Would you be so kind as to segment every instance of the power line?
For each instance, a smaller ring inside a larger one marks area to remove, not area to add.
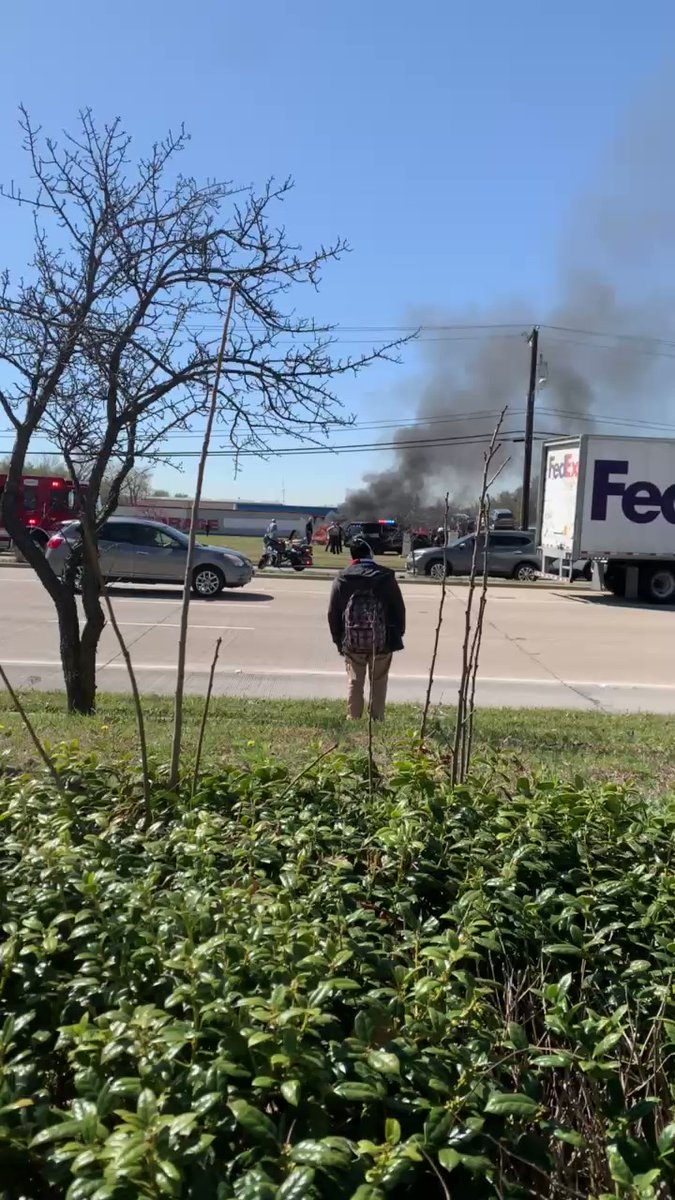
[[[649,335],[633,334],[621,332],[600,331],[542,323],[541,328],[556,332],[557,331],[590,337],[596,337],[609,338],[622,341],[634,341],[645,344],[656,344],[675,347],[675,340],[659,338]]]
[[[576,411],[542,407],[537,410],[542,414],[576,420],[587,424],[608,424],[631,428],[645,428],[671,431],[675,430],[675,423],[652,421],[628,417],[612,417],[606,414],[583,413]]]
[[[525,336],[534,323],[531,318],[521,322],[442,323],[421,323],[417,325],[344,325],[338,322],[320,326],[315,330],[299,331],[294,337],[312,336],[316,333],[325,335],[345,333],[384,334],[403,335],[417,333],[468,333],[477,331],[492,334],[500,330],[517,331],[514,336]],[[542,322],[537,322],[540,328],[555,333],[561,332],[589,338],[602,338],[645,345],[660,345],[675,348],[675,339],[661,338],[650,335],[606,330],[585,329],[578,327]],[[187,326],[193,330],[220,330],[220,325],[206,321]],[[246,327],[252,331],[264,331],[268,328],[261,322],[249,322]],[[289,336],[288,331],[281,330],[278,337]]]
[[[357,429],[367,431],[391,428],[405,428],[495,418],[499,415],[501,409],[480,410],[435,417],[403,417],[398,420],[378,420],[359,422],[340,422],[329,426],[335,432]],[[203,438],[203,431],[180,431],[167,431],[166,438]],[[509,416],[522,415],[523,410],[509,408]],[[13,433],[12,428],[0,429],[0,435]],[[41,433],[35,437],[47,438],[49,434]],[[228,430],[220,430],[220,436],[224,436]],[[264,426],[254,426],[254,428],[264,428]],[[217,430],[215,436],[219,435]]]
[[[345,444],[334,446],[293,446],[277,448],[222,449],[210,451],[209,458],[273,457],[306,456],[322,454],[336,455],[379,451],[438,448],[489,443],[492,436],[492,429],[472,434],[406,441],[376,442]],[[160,459],[200,457],[201,450],[137,452],[136,458]],[[499,442],[521,442],[524,438],[524,430],[510,430],[503,433]],[[559,431],[538,431],[535,436],[538,440],[563,436]],[[44,449],[36,453],[49,454]],[[10,449],[0,447],[0,452]],[[58,450],[50,453],[58,454]]]
[[[347,432],[351,430],[374,432],[396,429],[403,430],[450,424],[490,420],[497,417],[501,409],[458,412],[447,416],[403,417],[391,420],[386,419],[369,421],[340,423],[332,426],[332,432]],[[537,411],[543,415],[561,418],[565,420],[575,419],[586,424],[608,424],[636,428],[645,428],[665,430],[675,430],[675,423],[654,421],[628,416],[613,416],[605,412],[583,412],[578,410],[539,406]],[[203,439],[203,430],[175,431],[167,432],[166,439]],[[509,408],[509,415],[513,417],[524,416],[524,409]],[[35,437],[42,440],[48,439],[49,435],[45,433],[36,433]],[[14,432],[9,429],[0,429],[0,435],[10,435]],[[227,436],[227,429],[222,429],[213,436]],[[38,453],[50,453],[50,451],[38,451]]]

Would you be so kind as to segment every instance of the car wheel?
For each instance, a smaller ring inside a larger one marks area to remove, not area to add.
[[[512,573],[512,578],[520,582],[531,582],[536,580],[538,573],[537,567],[531,563],[519,563],[514,569]]]
[[[437,560],[428,565],[426,569],[426,573],[430,578],[439,579],[439,580],[450,575],[451,571],[449,564],[444,564],[442,560]]]
[[[644,583],[640,590],[650,602],[657,604],[670,604],[675,603],[675,570],[665,567],[658,567],[644,572]]]
[[[223,589],[225,585],[225,580],[223,575],[219,568],[211,566],[201,566],[196,569],[193,574],[193,590],[199,596],[205,598],[211,598],[219,594]]]

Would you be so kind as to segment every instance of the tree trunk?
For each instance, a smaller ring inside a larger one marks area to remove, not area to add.
[[[68,711],[88,715],[94,711],[95,688],[87,685],[82,673],[81,643],[78,612],[75,597],[64,588],[62,594],[55,603],[58,619],[60,643],[60,654],[66,692]]]
[[[82,692],[87,708],[78,711],[94,712],[96,705],[96,654],[102,631],[105,624],[105,619],[99,604],[99,612],[96,618],[87,619],[80,638],[79,669]]]
[[[80,676],[83,698],[88,706],[86,711],[94,712],[96,702],[96,653],[105,622],[100,596],[102,582],[98,561],[98,550],[95,527],[95,516],[87,505],[82,512],[81,519],[83,528],[82,561],[82,601],[85,617],[85,623],[81,633],[79,658],[80,662]]]

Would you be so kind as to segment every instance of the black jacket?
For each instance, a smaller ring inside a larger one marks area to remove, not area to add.
[[[387,628],[387,653],[403,650],[403,637],[405,633],[406,617],[404,601],[393,571],[369,561],[361,561],[351,565],[340,573],[333,584],[328,611],[328,622],[334,643],[342,651],[344,632],[344,615],[349,600],[356,590],[371,590],[382,601]]]

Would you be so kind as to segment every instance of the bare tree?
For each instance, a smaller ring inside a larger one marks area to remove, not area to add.
[[[374,359],[395,356],[396,342],[354,358],[335,357],[333,330],[295,315],[300,284],[316,287],[322,267],[347,249],[342,239],[305,256],[273,220],[292,183],[269,183],[258,192],[212,181],[203,185],[176,172],[176,160],[188,140],[183,129],[154,146],[148,155],[133,159],[130,138],[117,121],[99,128],[89,110],[81,114],[76,133],[58,142],[43,136],[23,109],[20,121],[33,182],[29,196],[11,189],[4,197],[26,206],[34,221],[34,254],[26,278],[14,283],[6,272],[0,286],[0,404],[14,431],[14,444],[2,501],[3,524],[50,594],[58,617],[61,655],[69,709],[91,713],[96,703],[96,651],[105,620],[95,570],[79,550],[84,620],[81,627],[74,593],[75,561],[63,580],[57,579],[22,525],[17,508],[22,477],[33,435],[47,436],[75,479],[88,475],[87,484],[79,490],[83,528],[94,540],[102,523],[115,508],[125,481],[139,461],[161,461],[169,431],[185,429],[205,413],[227,299],[236,284],[237,303],[218,393],[219,430],[232,446],[264,452],[279,433],[316,439],[343,419],[334,388],[336,377],[357,371]],[[111,485],[103,507],[98,504],[106,475]]]
[[[136,466],[129,470],[119,490],[119,504],[135,505],[141,500],[157,494],[152,487],[153,466],[149,464],[141,466]],[[99,500],[105,504],[114,485],[117,471],[114,465],[112,469],[105,475],[101,485]]]
[[[488,569],[490,489],[509,461],[505,460],[493,471],[495,459],[501,448],[498,439],[507,409],[506,406],[501,412],[489,445],[484,454],[484,465],[481,484],[466,605],[460,681],[457,700],[451,777],[453,784],[464,782],[469,770],[473,740],[476,685],[488,588]],[[475,621],[473,607],[478,579],[480,583],[478,611]],[[479,574],[479,548],[483,548]]]
[[[183,704],[191,582],[198,517],[205,471],[214,421],[217,412],[218,394],[236,295],[236,285],[232,284],[230,291],[223,327],[207,416],[205,432],[198,467],[194,498],[192,504],[179,635],[173,734],[170,773],[170,786],[175,788],[179,777],[183,719]]]
[[[424,747],[426,736],[436,664],[443,622],[444,610],[447,588],[447,563],[444,558],[445,568],[442,573],[441,580],[441,588],[435,633],[426,694],[423,710],[420,731],[420,743]],[[443,555],[447,554],[450,496],[446,491],[444,506],[443,537]]]

